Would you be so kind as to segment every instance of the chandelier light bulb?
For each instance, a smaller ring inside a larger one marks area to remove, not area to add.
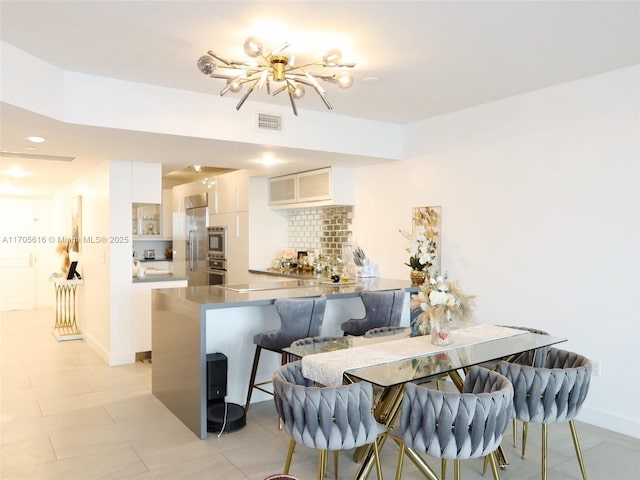
[[[214,58],[208,55],[203,55],[198,59],[197,66],[200,71],[204,74],[209,75],[217,68],[214,62]]]
[[[242,84],[238,78],[229,81],[230,90],[235,93],[236,93],[242,90]]]
[[[344,89],[349,88],[353,85],[353,76],[348,72],[342,72],[338,74],[337,74],[335,78],[336,81],[339,87]]]
[[[332,49],[328,51],[322,58],[324,65],[334,67],[340,64],[342,60],[342,54],[340,50],[336,49]]]
[[[303,98],[306,92],[304,86],[298,83],[295,87],[296,88],[292,91],[292,95],[295,99],[299,99]]]
[[[253,58],[260,56],[263,52],[263,47],[262,42],[255,37],[250,35],[245,41],[244,46],[244,50],[247,55]]]

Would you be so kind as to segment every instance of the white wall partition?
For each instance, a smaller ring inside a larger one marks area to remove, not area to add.
[[[636,400],[640,397],[640,372],[635,366],[637,354],[637,326],[640,320],[640,67],[633,67],[554,87],[409,125],[407,147],[412,156],[404,162],[358,169],[354,234],[370,257],[380,265],[381,277],[408,278],[406,243],[397,228],[410,228],[412,206],[442,205],[443,220],[442,263],[452,278],[459,279],[467,292],[477,294],[477,318],[478,322],[535,326],[570,340],[561,347],[579,352],[599,363],[601,375],[595,376],[580,419],[638,437],[640,418]]]

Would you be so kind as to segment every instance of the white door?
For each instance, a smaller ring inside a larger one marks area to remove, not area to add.
[[[0,197],[0,311],[36,308],[35,255],[37,240],[35,202],[29,199],[9,198]]]

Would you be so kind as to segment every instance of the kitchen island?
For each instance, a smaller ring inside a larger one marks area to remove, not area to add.
[[[251,274],[247,284],[235,285],[155,289],[152,294],[152,330],[153,344],[152,393],[200,438],[205,439],[207,434],[206,354],[221,352],[228,358],[228,377],[226,401],[244,406],[254,352],[253,335],[280,327],[280,321],[273,304],[276,299],[326,295],[327,301],[321,335],[343,335],[339,324],[351,318],[364,317],[364,308],[359,296],[361,291],[377,291],[403,288],[406,292],[406,305],[401,324],[409,325],[408,297],[411,292],[417,291],[417,287],[410,287],[408,281],[373,278],[361,279],[353,284],[325,284],[317,279],[297,279]],[[263,352],[257,378],[268,379],[280,364],[280,356],[271,352]],[[253,401],[260,401],[270,398],[267,394],[256,392]]]

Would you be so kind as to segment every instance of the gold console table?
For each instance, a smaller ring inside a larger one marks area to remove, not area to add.
[[[77,324],[76,317],[76,292],[77,286],[83,284],[85,280],[61,280],[53,280],[55,289],[56,301],[55,324],[52,332],[58,341],[82,339],[82,336]]]

